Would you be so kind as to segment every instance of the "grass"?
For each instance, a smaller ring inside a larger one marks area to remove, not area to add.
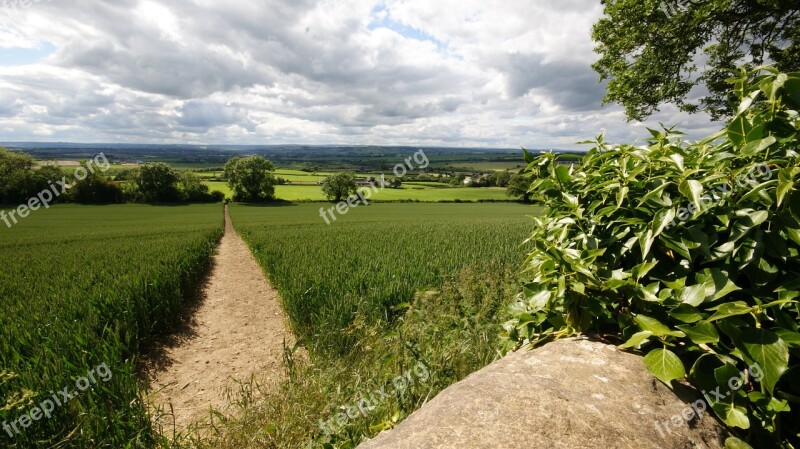
[[[235,205],[230,210],[236,227],[280,293],[294,332],[310,350],[310,358],[288,358],[288,379],[275,386],[250,384],[239,400],[240,412],[216,424],[215,431],[191,442],[191,446],[222,448],[255,447],[273,448],[312,447],[349,448],[402,419],[442,389],[492,361],[502,346],[497,337],[507,304],[519,288],[513,278],[525,252],[522,243],[529,229],[529,214],[539,213],[535,208],[512,204],[375,204],[354,209],[331,225],[325,225],[318,212],[326,203],[260,207]],[[422,363],[430,377],[394,393],[370,412],[333,428],[321,425],[368,392],[391,385],[394,378]]]
[[[101,447],[152,446],[158,444],[158,436],[152,434],[147,413],[139,398],[140,386],[134,372],[139,346],[155,333],[166,328],[183,309],[186,298],[193,294],[222,230],[222,213],[219,205],[161,207],[141,205],[101,206],[59,205],[36,211],[13,227],[0,229],[0,306],[3,312],[0,316],[0,373],[0,408],[0,422],[15,420],[56,391],[75,386],[76,379],[105,362],[113,375],[110,381],[100,383],[53,412],[52,417],[36,422],[12,439],[6,432],[0,432],[0,447]]]

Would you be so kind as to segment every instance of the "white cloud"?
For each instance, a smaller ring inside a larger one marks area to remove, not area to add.
[[[122,0],[111,2],[50,1],[32,4],[29,9],[0,9],[0,46],[26,52],[52,43],[56,51],[35,64],[0,66],[0,140],[60,140],[96,142],[203,143],[299,143],[404,144],[575,148],[574,143],[607,131],[611,140],[631,140],[645,135],[643,127],[626,123],[618,106],[599,107],[604,89],[590,66],[595,59],[589,30],[603,10],[597,0],[530,1],[514,0],[327,0],[321,1],[245,0],[224,3],[213,0]],[[688,117],[669,107],[652,122],[678,123],[700,134],[710,128],[704,116]]]

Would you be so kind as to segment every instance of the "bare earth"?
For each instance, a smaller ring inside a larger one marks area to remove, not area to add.
[[[234,231],[225,206],[225,233],[214,257],[211,272],[203,287],[199,302],[185,329],[180,330],[155,352],[157,360],[147,361],[153,403],[169,413],[169,403],[173,405],[176,428],[181,429],[208,416],[210,408],[224,412],[229,401],[225,397],[226,387],[237,391],[237,381],[247,381],[255,374],[260,381],[275,381],[281,378],[284,342],[291,347],[295,340],[288,330],[278,294],[272,287],[244,242]],[[161,425],[172,427],[171,417],[164,417]]]

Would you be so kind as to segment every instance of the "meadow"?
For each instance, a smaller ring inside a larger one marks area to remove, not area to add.
[[[0,431],[0,447],[153,447],[159,438],[150,431],[150,421],[140,396],[141,386],[136,376],[136,363],[142,344],[155,334],[169,327],[182,312],[207,267],[214,247],[222,231],[222,209],[220,205],[166,206],[129,205],[117,206],[58,205],[35,212],[10,229],[2,227],[0,234],[0,376],[0,422],[13,422],[65,386],[75,390],[76,379],[105,363],[113,376],[53,410],[50,417],[34,422],[19,432]]]

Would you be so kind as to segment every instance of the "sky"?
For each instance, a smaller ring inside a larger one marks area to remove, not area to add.
[[[686,115],[667,105],[647,123],[627,122],[619,105],[601,105],[605,87],[590,65],[597,59],[590,36],[592,24],[603,14],[600,0],[239,0],[230,2],[215,0],[1,0],[0,5],[0,141],[115,143],[420,145],[427,146],[562,149],[586,148],[576,143],[605,133],[608,141],[632,143],[649,135],[644,126],[675,125],[697,139],[719,128],[704,115]]]

